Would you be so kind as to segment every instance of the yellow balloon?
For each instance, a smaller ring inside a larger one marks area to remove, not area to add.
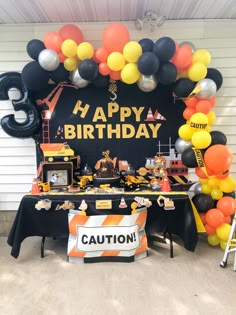
[[[226,242],[228,240],[231,229],[231,225],[226,223],[223,223],[222,225],[216,228],[216,233],[219,239],[224,241]]]
[[[124,83],[128,84],[132,84],[138,81],[139,77],[140,77],[140,73],[138,69],[137,64],[131,63],[129,63],[125,65],[121,71],[121,78]]]
[[[107,63],[108,67],[113,71],[119,71],[124,68],[125,62],[125,57],[119,52],[113,52],[108,56]]]
[[[219,185],[218,186],[221,191],[227,193],[229,193],[235,190],[236,188],[236,184],[234,179],[230,176],[226,177],[226,178],[219,181]]]
[[[210,127],[209,123],[205,129],[205,131],[209,132],[210,134],[211,130],[211,125]]]
[[[210,234],[212,235],[208,235],[208,243],[212,246],[216,246],[220,244],[220,240],[218,236],[216,235],[218,234]]]
[[[77,68],[78,64],[78,59],[75,57],[71,57],[73,58],[66,58],[64,62],[64,68],[69,71],[73,71]]]
[[[179,137],[186,141],[192,140],[191,139],[194,133],[194,131],[190,126],[189,124],[185,124],[181,126],[180,127],[178,130]]]
[[[219,183],[219,179],[215,177],[211,177],[207,180],[209,181],[207,182],[209,186],[213,187],[217,187]]]
[[[208,179],[199,178],[199,182],[202,184],[208,184]]]
[[[192,58],[192,63],[200,62],[202,63],[206,66],[208,66],[211,61],[211,55],[208,50],[202,49],[198,49],[197,51],[193,53]]]
[[[207,115],[206,115],[202,113],[196,113],[192,115],[190,119],[190,127],[195,130],[203,130],[207,127],[208,123],[208,119]]]
[[[188,78],[193,81],[196,82],[197,82],[205,78],[207,74],[207,70],[206,66],[202,63],[200,62],[196,62],[191,65],[188,70]]]
[[[203,183],[205,184],[202,184],[201,188],[201,192],[205,194],[209,194],[211,191],[211,187],[207,184]]]
[[[207,115],[208,119],[208,123],[210,126],[215,123],[216,119],[216,116],[214,112],[212,111],[210,111],[210,113],[209,111]]]
[[[89,43],[87,42],[83,42],[79,44],[77,48],[77,55],[80,60],[90,59],[92,58],[94,54],[94,50],[93,46]]]
[[[212,138],[211,137],[211,136],[208,131],[202,130],[194,133],[191,139],[191,141],[194,147],[198,149],[204,149],[208,147],[211,143]]]
[[[142,48],[140,44],[138,42],[134,41],[130,41],[125,45],[123,50],[123,54],[127,62],[133,63],[137,62],[138,58],[141,56],[142,52]]]
[[[76,55],[77,50],[77,46],[76,42],[70,39],[68,39],[64,41],[63,42],[61,46],[62,53],[67,57],[75,57]]]
[[[215,200],[218,200],[222,198],[223,197],[223,193],[218,187],[214,187],[211,189],[211,193],[210,193],[212,198]]]
[[[225,251],[227,245],[227,241],[220,240],[220,246],[223,251]]]

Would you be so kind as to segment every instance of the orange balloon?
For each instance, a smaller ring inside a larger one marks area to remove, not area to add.
[[[184,111],[183,112],[183,117],[187,120],[189,120],[194,113],[196,112],[194,108],[190,107],[186,107]]]
[[[84,38],[82,33],[80,29],[76,26],[72,24],[67,24],[63,26],[62,26],[60,30],[59,31],[60,36],[62,37],[63,41],[67,39],[69,39],[73,40],[78,44],[79,44],[84,41]]]
[[[47,49],[51,49],[57,52],[57,53],[61,52],[61,47],[63,40],[63,38],[56,32],[47,32],[44,38],[44,44]]]
[[[113,52],[118,52],[122,53],[125,45],[127,43],[130,41],[130,37],[128,29],[123,25],[119,23],[113,23],[109,25],[108,25],[103,32],[102,36],[102,40],[104,48],[110,53]]]
[[[225,218],[224,223],[231,224],[231,219],[232,221],[231,216],[225,216]]]
[[[207,149],[204,155],[204,160],[207,167],[212,170],[216,173],[221,173],[228,169],[230,166],[232,162],[233,158],[233,156],[231,152],[225,145],[217,144],[212,146]]]
[[[208,210],[206,214],[206,220],[207,224],[208,224],[214,228],[216,228],[224,223],[224,214],[219,210],[215,208]]]
[[[100,62],[104,62],[106,61],[109,54],[108,53],[106,49],[102,47],[103,48],[98,48],[95,52],[95,58]]]
[[[232,197],[228,196],[224,196],[218,201],[216,206],[225,216],[229,216],[235,213],[236,211],[236,200]],[[227,221],[226,223],[228,223]]]
[[[200,178],[205,179],[209,178],[208,177],[213,175],[214,174],[210,169],[206,168],[205,167],[205,171],[201,168],[200,167],[196,167],[195,170],[196,175]]]
[[[200,100],[196,105],[196,112],[200,112],[206,114],[211,110],[212,106],[212,104],[207,100]]]
[[[229,169],[227,169],[224,171],[219,173],[219,172],[216,173],[216,177],[219,179],[226,179],[229,175],[230,172]]]
[[[207,179],[208,177],[206,173],[199,167],[196,167],[195,170],[196,175],[200,178],[203,179]]]
[[[207,234],[210,235],[211,235],[215,234],[216,230],[217,229],[213,227],[208,224],[204,224],[206,225],[204,226]]]
[[[111,71],[106,62],[101,62],[98,67],[99,73],[105,76],[109,74],[110,74]]]
[[[216,102],[216,98],[214,97],[210,97],[212,98],[207,99],[211,104],[213,108]]]
[[[195,108],[197,103],[198,103],[199,100],[195,97],[190,97],[192,98],[189,98],[185,100],[184,101],[187,107]]]
[[[111,71],[110,74],[110,78],[113,80],[120,80],[121,78],[121,71]]]
[[[184,45],[180,47],[179,47],[172,58],[172,62],[177,68],[184,69],[191,65],[192,59],[192,48],[188,45]]]

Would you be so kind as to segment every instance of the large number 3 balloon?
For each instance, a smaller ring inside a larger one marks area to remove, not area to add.
[[[33,137],[40,128],[41,126],[41,117],[36,106],[34,105],[28,97],[28,93],[26,89],[23,84],[20,73],[15,72],[3,73],[5,74],[0,75],[0,100],[9,100],[9,96],[8,93],[10,89],[15,88],[20,91],[20,98],[16,100],[11,100],[15,111],[24,111],[26,115],[25,121],[21,123],[18,123],[15,118],[14,113],[3,117],[1,121],[1,125],[3,129],[8,135],[19,138],[26,138]]]

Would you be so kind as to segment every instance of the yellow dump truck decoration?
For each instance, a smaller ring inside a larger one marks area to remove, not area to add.
[[[65,161],[69,161],[70,157],[74,156],[74,152],[67,143],[41,143],[40,146],[41,150],[42,149],[44,157],[47,161],[52,162],[56,159],[62,159]]]

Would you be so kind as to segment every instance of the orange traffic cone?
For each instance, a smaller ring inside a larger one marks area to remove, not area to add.
[[[33,178],[32,189],[31,190],[31,194],[35,194],[34,195],[42,193],[40,191],[40,189],[37,182],[37,178]]]
[[[161,189],[162,192],[169,192],[171,189],[167,174],[165,174],[163,182]]]

